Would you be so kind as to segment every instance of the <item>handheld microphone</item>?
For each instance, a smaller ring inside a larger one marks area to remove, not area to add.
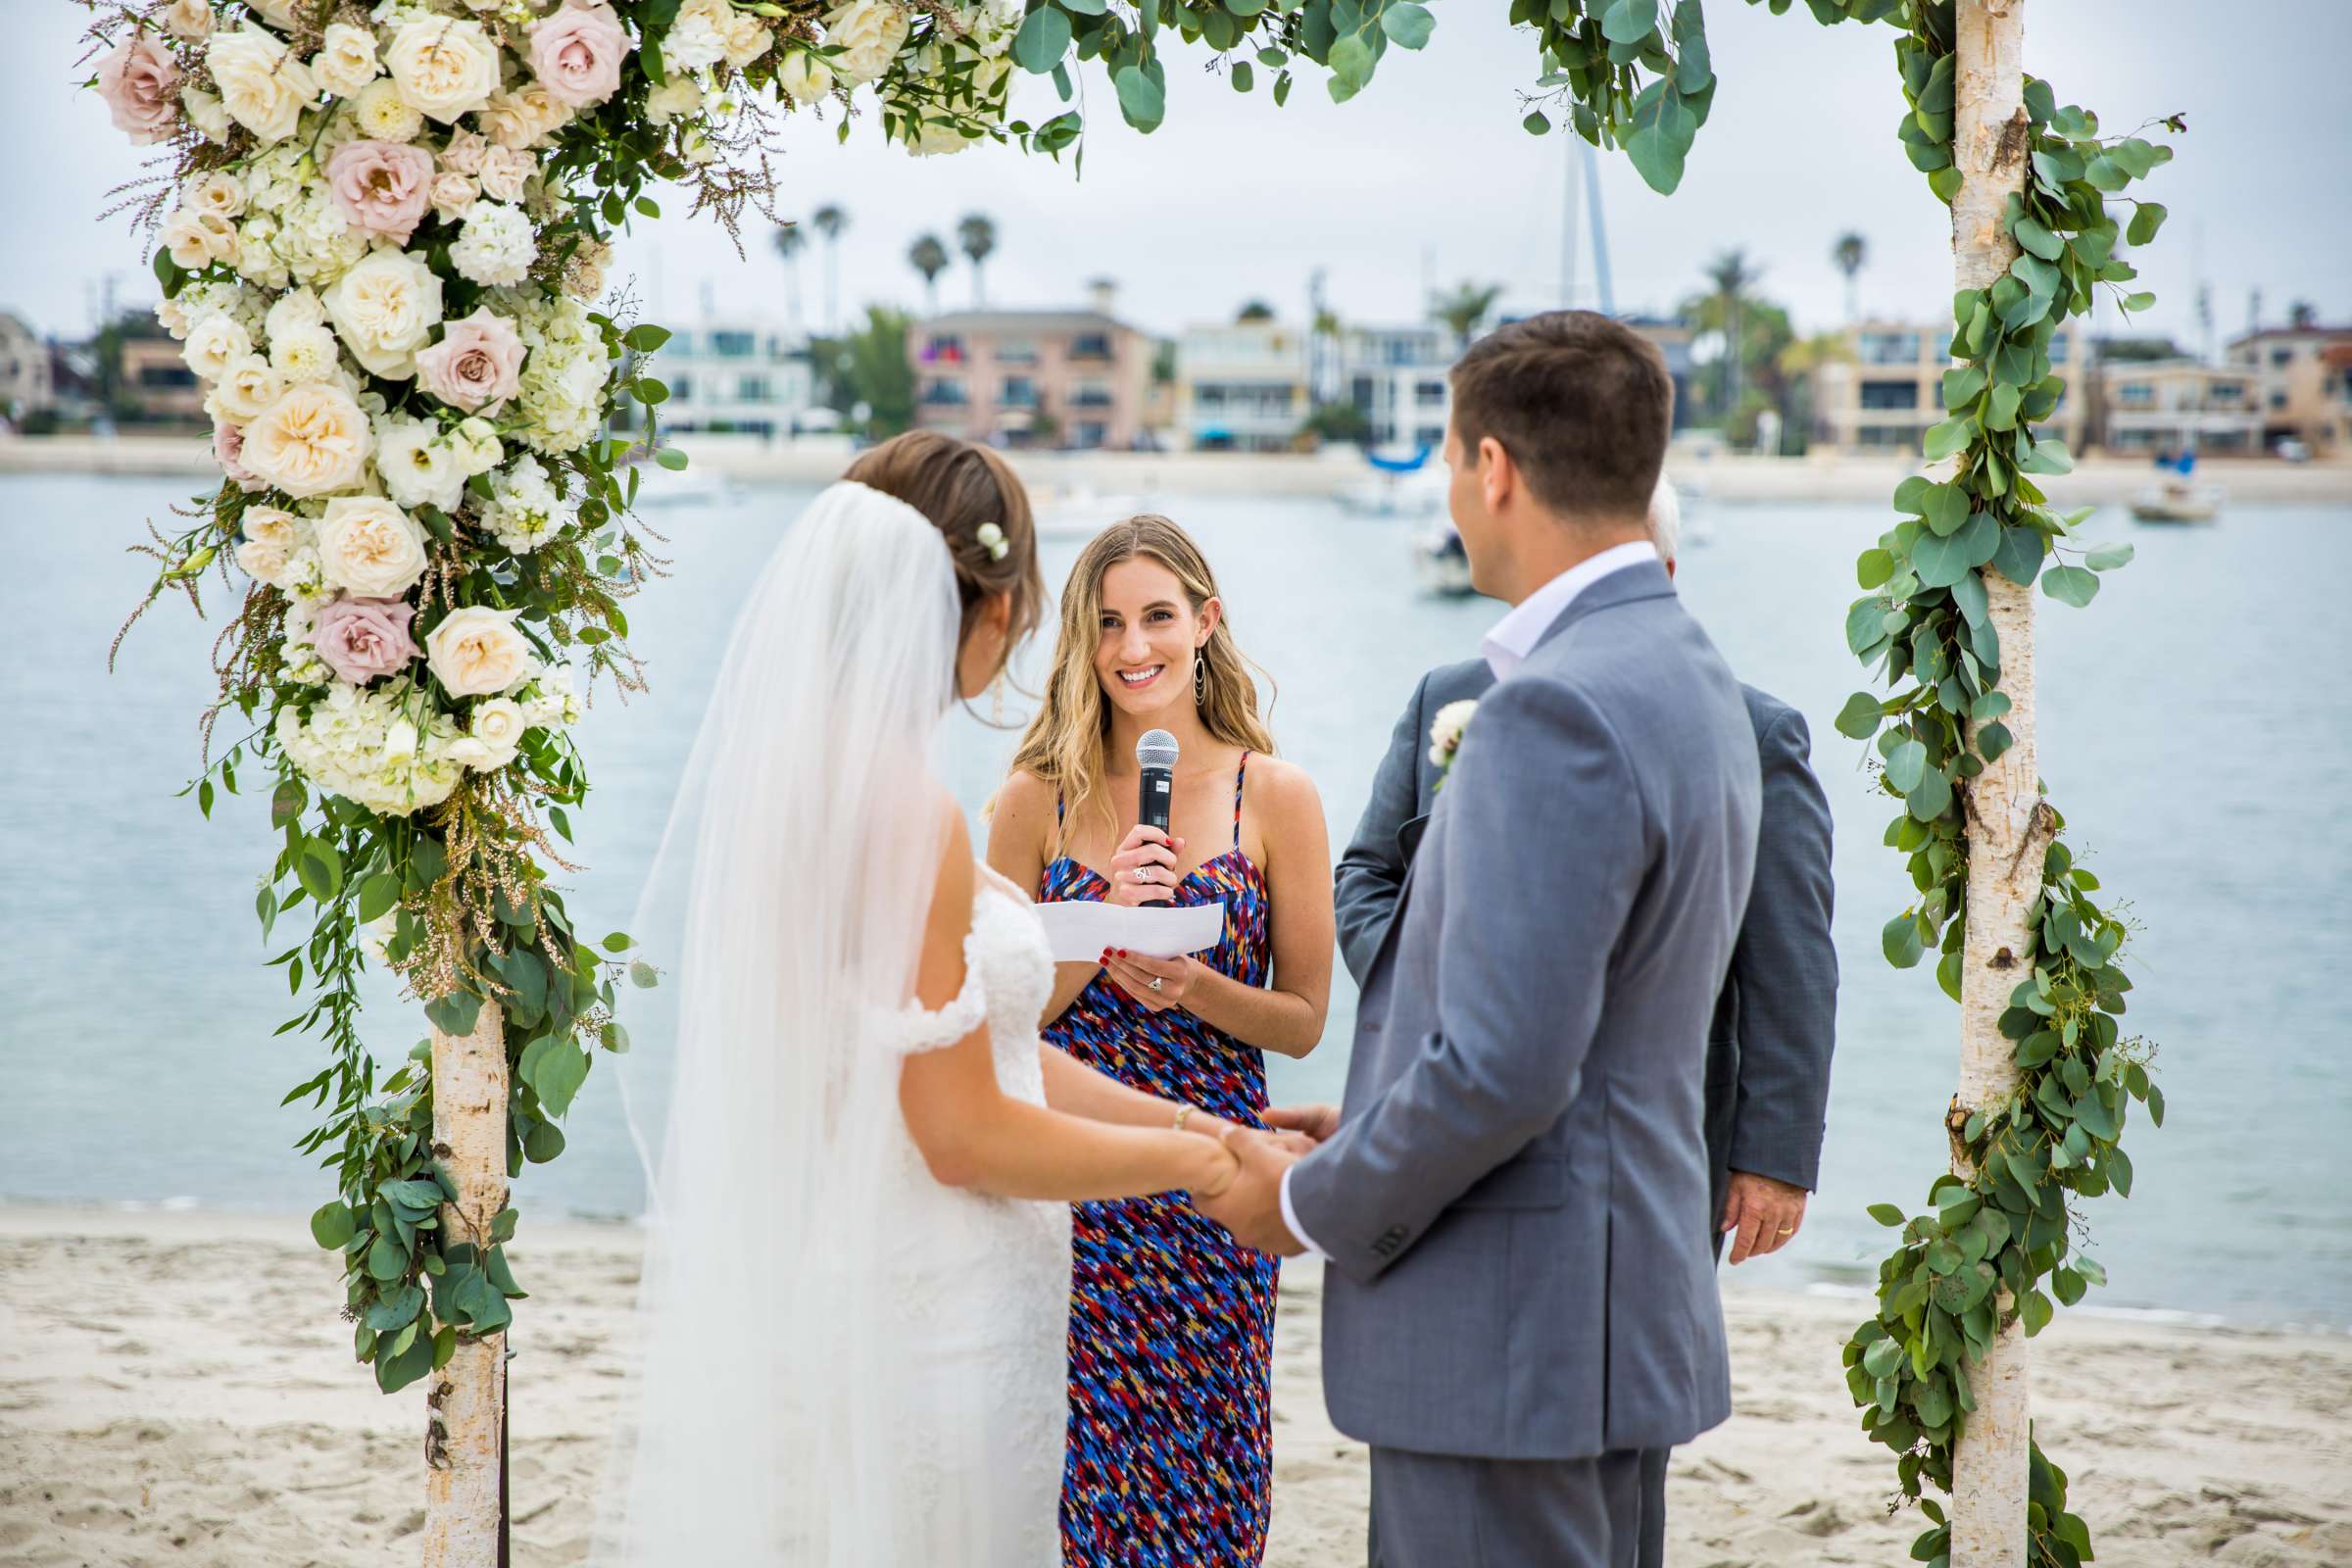
[[[1169,732],[1153,728],[1138,741],[1136,756],[1141,772],[1139,821],[1166,833],[1170,830],[1173,771],[1179,757],[1178,743]]]

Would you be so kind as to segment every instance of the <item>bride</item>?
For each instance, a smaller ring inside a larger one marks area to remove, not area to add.
[[[1221,1195],[1237,1169],[1215,1120],[1107,1080],[1038,1041],[1054,966],[1026,892],[976,865],[963,819],[932,768],[931,748],[949,706],[988,689],[1038,618],[1043,590],[1026,494],[1002,459],[982,447],[919,431],[863,454],[784,537],[735,628],[660,858],[683,881],[674,974],[662,988],[676,1009],[676,1051],[642,1284],[643,1364],[635,1433],[608,1504],[606,1557],[662,1568],[1058,1564],[1071,1202],[1178,1190]]]

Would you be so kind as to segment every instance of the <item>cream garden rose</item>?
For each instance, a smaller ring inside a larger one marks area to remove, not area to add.
[[[527,642],[514,625],[520,610],[500,611],[486,607],[466,607],[451,612],[425,639],[428,666],[453,697],[499,695],[530,678],[535,671]]]
[[[332,382],[318,382],[291,388],[244,430],[241,463],[259,478],[301,500],[357,488],[373,446],[368,420],[350,392]]]
[[[403,100],[430,120],[447,126],[465,115],[483,108],[500,86],[499,52],[479,21],[424,16],[405,22],[397,29],[383,55],[383,64]]]
[[[844,51],[833,59],[833,73],[841,87],[852,89],[879,78],[889,68],[906,41],[910,20],[903,7],[890,0],[852,0],[828,14],[825,20],[826,41]]]
[[[231,363],[206,401],[207,412],[242,425],[257,417],[283,394],[286,382],[266,357],[252,352]]]
[[[792,53],[777,71],[776,83],[795,103],[805,106],[822,99],[833,90],[834,80],[832,73],[820,58],[806,50]]]
[[[250,23],[234,31],[214,33],[207,47],[207,61],[226,114],[265,144],[280,141],[294,133],[303,110],[318,98],[318,86],[308,67],[293,56],[285,43],[270,32]]]
[[[483,770],[495,770],[513,761],[530,725],[524,708],[511,698],[495,697],[476,703],[470,715],[467,737],[481,748],[481,761],[469,760],[470,754],[457,754],[467,765]]]
[[[420,580],[428,564],[422,527],[390,500],[373,496],[352,496],[330,500],[318,526],[318,550],[327,583],[357,598],[388,599],[402,597]]]
[[[321,295],[321,302],[346,349],[372,374],[403,380],[415,374],[415,352],[428,342],[431,329],[443,319],[442,280],[423,261],[405,252],[379,249],[358,263]]]

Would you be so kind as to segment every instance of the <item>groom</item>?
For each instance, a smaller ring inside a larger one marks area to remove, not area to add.
[[[1250,1245],[1327,1257],[1323,1364],[1334,1423],[1372,1446],[1373,1568],[1537,1564],[1603,1568],[1635,1562],[1641,1514],[1641,1451],[1685,1442],[1728,1416],[1729,1371],[1705,1234],[1709,1180],[1700,1110],[1706,1032],[1750,889],[1761,789],[1756,746],[1737,682],[1677,599],[1644,528],[1670,427],[1672,387],[1655,348],[1606,317],[1549,313],[1494,331],[1454,368],[1449,504],[1480,590],[1514,606],[1485,643],[1499,679],[1472,718],[1364,985],[1344,1108],[1302,1158],[1261,1135],[1234,1135],[1243,1176],[1205,1210]]]

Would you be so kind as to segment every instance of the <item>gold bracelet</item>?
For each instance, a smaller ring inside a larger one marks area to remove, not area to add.
[[[1179,1132],[1184,1131],[1187,1120],[1197,1107],[1188,1103],[1179,1106],[1175,1113],[1173,1124],[1173,1130]]]

